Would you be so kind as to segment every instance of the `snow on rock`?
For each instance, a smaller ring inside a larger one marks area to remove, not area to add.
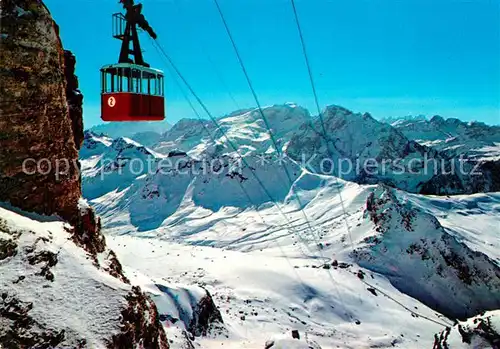
[[[113,139],[103,134],[98,134],[87,130],[84,133],[84,142],[79,154],[80,160],[85,160],[91,157],[96,155],[100,155],[106,151],[111,145],[113,141]]]
[[[486,162],[481,158],[469,158],[463,159],[451,157],[447,154],[409,139],[397,128],[376,120],[369,114],[354,113],[342,107],[333,105],[326,108],[323,114],[324,128],[319,117],[311,123],[304,123],[299,130],[291,139],[287,149],[288,155],[297,161],[302,161],[309,170],[320,173],[339,176],[347,180],[365,184],[374,184],[382,182],[406,191],[429,194],[458,194],[500,190],[500,179],[499,174],[500,162]],[[324,136],[325,131],[328,136],[327,143]]]
[[[176,326],[189,333],[193,338],[207,335],[211,330],[222,331],[223,319],[210,294],[207,290],[199,286],[193,285],[174,285],[157,283],[152,286],[145,288],[156,304],[160,315],[160,319],[167,327]]]
[[[373,225],[363,240],[364,244],[356,249],[352,254],[359,265],[387,276],[394,285],[403,292],[418,299],[428,306],[449,317],[462,319],[473,316],[482,311],[500,308],[500,267],[483,253],[472,250],[447,232],[435,217],[417,207],[400,192],[394,189],[381,185],[367,198],[365,215]]]
[[[0,208],[0,308],[0,344],[7,348],[43,347],[48,348],[90,347],[95,348],[131,348],[140,343],[148,347],[168,348],[165,334],[161,326],[153,303],[136,287],[132,287],[121,278],[113,276],[108,268],[118,261],[109,261],[107,257],[115,255],[106,249],[99,259],[106,262],[108,267],[101,266],[98,260],[74,243],[69,226],[61,221],[30,215],[22,215],[6,209]],[[116,273],[117,267],[111,267]]]
[[[435,340],[433,349],[473,349],[477,348],[492,349],[500,348],[500,309],[493,311],[489,311],[479,315],[458,323],[452,327],[448,327],[435,336]]]
[[[329,106],[323,114],[325,129],[330,138],[327,147],[321,122],[318,118],[311,124],[302,124],[301,131],[294,135],[289,144],[287,150],[287,154],[298,161],[305,159],[308,168],[314,172],[338,175],[345,179],[363,183],[376,183],[380,181],[389,182],[405,190],[412,191],[419,191],[420,182],[428,181],[433,175],[432,167],[427,174],[423,173],[422,168],[415,168],[416,175],[410,173],[411,159],[423,157],[427,149],[414,142],[409,141],[405,136],[390,125],[378,122],[369,114],[356,114],[344,108],[337,106]],[[431,150],[428,156],[433,158],[437,156],[437,152]],[[400,165],[395,164],[391,160],[400,159]],[[385,165],[381,161],[388,161]],[[378,161],[371,164],[374,160]]]
[[[492,160],[496,159],[500,159],[500,126],[489,126],[480,122],[464,122],[454,118],[445,119],[437,115],[428,120],[399,120],[391,124],[408,138],[445,153],[448,157],[463,154],[473,158],[480,158]]]

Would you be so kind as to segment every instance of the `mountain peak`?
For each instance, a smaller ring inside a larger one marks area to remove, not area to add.
[[[442,117],[438,115],[434,115],[429,121],[432,123],[439,124],[441,124],[445,122],[445,119]]]

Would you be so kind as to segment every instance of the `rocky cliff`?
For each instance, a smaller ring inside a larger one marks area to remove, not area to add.
[[[476,315],[482,311],[498,309],[500,305],[500,269],[495,261],[479,251],[474,251],[445,230],[436,217],[424,211],[401,192],[380,184],[369,196],[366,203],[365,218],[371,221],[372,227],[369,235],[363,240],[364,245],[354,251],[353,255],[360,266],[386,275],[393,285],[401,291],[419,300],[428,306],[451,318],[464,319]]]
[[[0,53],[1,68],[0,141],[0,200],[9,202],[15,206],[47,215],[56,214],[70,221],[78,214],[77,205],[81,190],[77,162],[79,144],[75,143],[75,135],[68,107],[67,85],[65,73],[65,56],[58,33],[58,28],[43,3],[31,0],[8,0],[2,2],[2,49]],[[78,106],[71,115],[76,120],[81,120],[81,114],[77,113]],[[71,100],[72,106],[77,101]]]
[[[58,28],[46,6],[39,0],[6,0],[1,2],[0,99],[0,204],[7,209],[0,209],[0,266],[2,278],[0,284],[0,344],[10,348],[41,347],[89,347],[129,348],[139,345],[146,348],[168,348],[167,340],[154,303],[137,287],[131,286],[113,252],[106,248],[105,240],[100,230],[100,220],[82,199],[78,151],[83,141],[82,95],[78,90],[78,80],[75,74],[76,57],[63,49]],[[61,314],[65,314],[65,321],[60,320]],[[94,307],[87,307],[88,302],[92,302]],[[47,220],[56,223],[43,223]]]

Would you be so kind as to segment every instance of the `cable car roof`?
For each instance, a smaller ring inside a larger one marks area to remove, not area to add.
[[[113,64],[109,64],[102,67],[101,66],[101,71],[112,71],[116,69],[134,69],[139,70],[143,72],[149,73],[153,75],[164,75],[163,71],[157,69],[129,63],[117,63]]]

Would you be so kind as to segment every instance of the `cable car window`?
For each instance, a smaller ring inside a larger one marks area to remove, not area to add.
[[[140,70],[138,70],[137,73],[138,74],[136,79],[137,83],[137,91],[138,93],[142,93],[142,73],[144,73]]]
[[[101,71],[101,93],[104,93],[105,91],[105,75],[104,71]]]
[[[122,76],[123,74],[123,70],[122,68],[118,68],[117,71],[118,71],[117,75],[118,83],[117,85],[118,87],[117,91],[120,92],[122,92],[123,85],[122,87],[123,80]]]
[[[151,95],[156,95],[157,92],[156,75],[153,75],[150,80],[151,82]]]
[[[106,92],[112,92],[112,77],[111,73],[107,72],[106,72],[105,76],[106,80],[105,85],[106,83]]]
[[[147,94],[149,94],[148,85],[149,79],[147,73],[143,73],[143,76],[141,81],[142,93]]]
[[[133,91],[132,84],[132,80],[131,75],[132,69],[127,69],[126,78],[127,76],[127,91],[125,92],[131,92]]]

